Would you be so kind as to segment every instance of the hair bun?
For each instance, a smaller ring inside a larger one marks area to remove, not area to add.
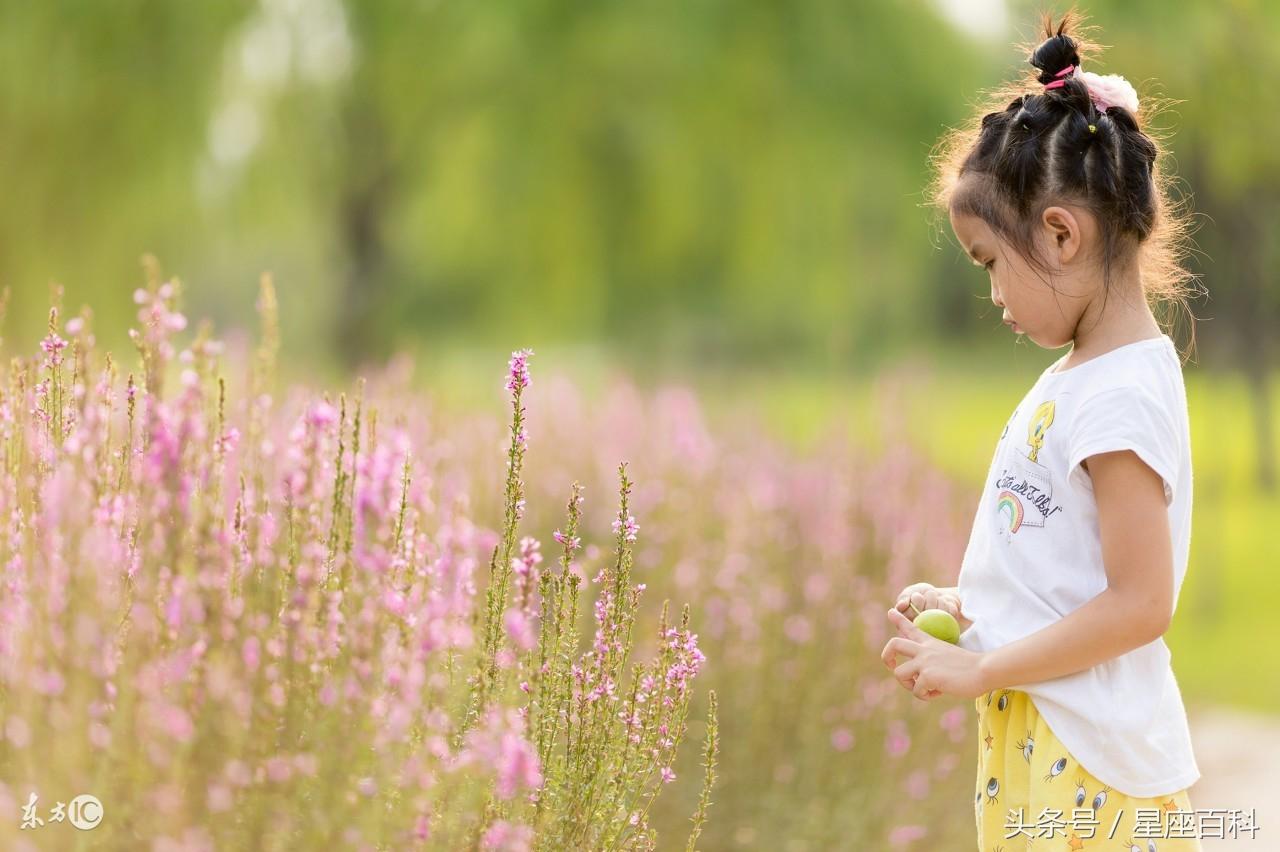
[[[1069,18],[1064,18],[1056,33],[1050,35],[1034,50],[1029,58],[1030,65],[1040,70],[1037,80],[1042,84],[1048,84],[1054,81],[1057,74],[1064,69],[1072,65],[1079,66],[1080,62],[1076,41],[1064,33]]]

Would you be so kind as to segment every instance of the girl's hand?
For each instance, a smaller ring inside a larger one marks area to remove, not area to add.
[[[914,621],[915,616],[927,609],[936,608],[945,610],[955,617],[962,632],[973,624],[963,615],[961,601],[957,587],[938,588],[928,583],[922,582],[909,585],[899,594],[895,609],[907,616],[910,620]]]
[[[882,660],[903,687],[910,690],[917,698],[926,701],[944,694],[971,700],[991,690],[980,665],[983,655],[939,639],[918,628],[895,607],[888,610],[889,620],[896,626],[899,635],[890,638],[882,650]]]

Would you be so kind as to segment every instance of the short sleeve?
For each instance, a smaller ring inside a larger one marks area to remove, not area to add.
[[[1172,504],[1177,477],[1180,445],[1179,434],[1169,411],[1146,388],[1127,386],[1108,389],[1086,399],[1077,410],[1070,435],[1067,474],[1068,482],[1085,490],[1091,490],[1092,484],[1081,463],[1091,455],[1118,450],[1132,450],[1163,479],[1166,507]]]

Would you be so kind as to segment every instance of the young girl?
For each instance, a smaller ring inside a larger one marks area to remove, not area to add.
[[[1187,788],[1199,778],[1184,707],[1163,637],[1173,615],[1189,558],[1192,476],[1186,400],[1179,355],[1147,303],[1164,298],[1179,302],[1191,277],[1177,262],[1187,221],[1168,199],[1158,143],[1146,134],[1136,93],[1122,77],[1096,75],[1081,68],[1091,44],[1079,34],[1076,15],[1068,12],[1056,30],[1046,15],[1043,41],[1030,54],[1035,81],[998,94],[997,108],[947,137],[934,194],[964,250],[990,274],[991,296],[1012,331],[1047,349],[1072,348],[1043,372],[1013,412],[999,437],[956,587],[908,586],[888,615],[898,632],[884,647],[883,659],[900,683],[923,701],[945,694],[973,700],[978,714],[979,751],[974,805],[980,852],[1025,849],[1105,849],[1159,852],[1201,848]],[[935,638],[911,623],[917,612],[933,607],[950,610],[962,627],[958,646]]]

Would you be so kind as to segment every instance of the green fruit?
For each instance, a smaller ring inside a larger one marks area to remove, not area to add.
[[[959,625],[955,617],[945,610],[936,608],[921,611],[914,620],[914,624],[927,633],[941,640],[954,644],[958,644],[960,632]]]

